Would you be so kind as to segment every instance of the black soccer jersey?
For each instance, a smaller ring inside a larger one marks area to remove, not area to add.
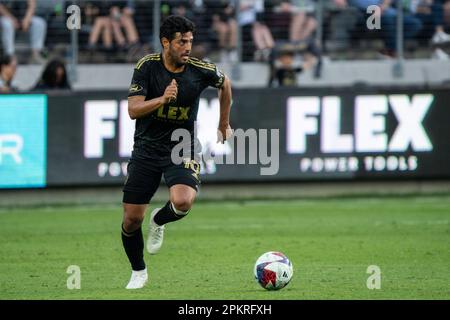
[[[194,58],[189,59],[183,71],[179,73],[172,73],[165,68],[160,53],[146,55],[136,64],[128,96],[145,96],[145,101],[162,96],[167,86],[175,79],[178,85],[178,93],[176,101],[165,104],[146,116],[137,119],[134,137],[133,157],[144,159],[165,159],[170,158],[171,150],[179,141],[171,141],[172,132],[179,128],[188,129],[191,135],[191,147],[194,148],[194,123],[197,117],[200,96],[203,90],[210,86],[217,88],[222,88],[224,81],[224,74],[213,64]]]

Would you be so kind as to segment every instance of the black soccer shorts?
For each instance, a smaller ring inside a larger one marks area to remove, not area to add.
[[[131,204],[148,204],[161,183],[161,178],[164,177],[165,182],[168,187],[178,184],[188,185],[198,192],[201,183],[199,175],[200,173],[200,165],[196,160],[186,159],[179,165],[174,164],[170,161],[160,162],[149,160],[136,159],[134,158],[129,161],[127,169],[127,177],[123,189],[123,202]]]

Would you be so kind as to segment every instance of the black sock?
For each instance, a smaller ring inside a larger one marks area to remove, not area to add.
[[[137,271],[145,269],[144,254],[143,255],[144,244],[142,232],[142,229],[140,228],[128,234],[124,229],[122,224],[122,241],[125,251],[130,262],[132,267],[132,270]]]
[[[181,219],[187,215],[187,213],[183,215],[181,215],[177,214],[173,211],[172,206],[170,201],[168,201],[165,206],[158,211],[155,215],[154,217],[154,221],[157,225],[161,226],[167,223],[175,221]]]

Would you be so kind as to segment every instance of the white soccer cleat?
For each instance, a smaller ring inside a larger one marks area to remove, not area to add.
[[[139,289],[143,287],[144,287],[148,280],[147,268],[143,269],[145,270],[136,271],[132,270],[132,272],[130,280],[127,286],[126,285],[126,289]]]
[[[164,230],[164,226],[160,226],[155,223],[154,221],[154,217],[156,214],[161,208],[157,208],[153,210],[151,214],[149,226],[148,237],[146,246],[147,250],[150,254],[155,254],[159,251],[161,247],[163,242]]]

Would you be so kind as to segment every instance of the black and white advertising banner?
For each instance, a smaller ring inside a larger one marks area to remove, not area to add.
[[[220,108],[216,90],[207,90],[201,99],[196,127],[203,153],[201,174],[203,182],[276,181],[377,179],[438,178],[450,178],[450,91],[442,89],[388,89],[374,88],[359,90],[353,88],[331,89],[234,89],[231,124],[235,131],[234,138],[224,144],[217,143],[217,130]],[[126,92],[78,92],[70,95],[47,95],[46,144],[46,178],[42,186],[122,184],[127,173],[127,163],[133,147],[134,121],[128,117]]]

